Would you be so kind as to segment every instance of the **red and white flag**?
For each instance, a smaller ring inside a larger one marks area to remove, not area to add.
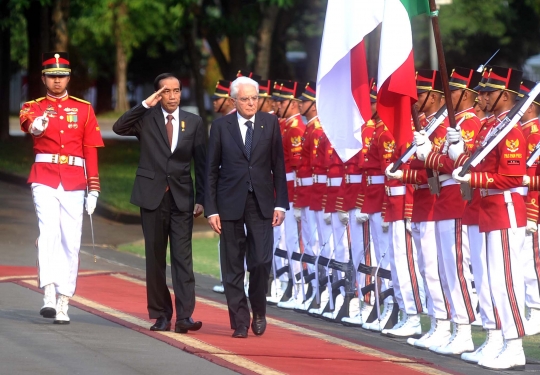
[[[317,108],[321,124],[328,138],[341,159],[345,162],[362,149],[361,126],[371,118],[371,114],[369,94],[370,89],[364,41],[365,36],[375,29],[383,19],[384,1],[362,0],[329,0],[328,2],[322,41],[317,80]]]

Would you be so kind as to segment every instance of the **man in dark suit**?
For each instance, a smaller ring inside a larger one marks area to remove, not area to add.
[[[247,338],[250,315],[243,287],[244,273],[244,256],[247,261],[247,269],[250,273],[249,288],[249,298],[253,314],[252,330],[257,335],[262,335],[266,328],[266,296],[272,258],[273,236],[273,227],[278,226],[283,222],[285,210],[288,206],[288,199],[282,142],[277,116],[257,111],[258,103],[258,83],[247,77],[239,77],[231,84],[231,94],[238,112],[221,117],[213,122],[210,134],[207,160],[205,198],[205,214],[213,230],[220,235],[220,250],[222,274],[228,306],[231,326],[235,330],[232,337]]]
[[[192,260],[192,239],[193,217],[199,216],[203,212],[205,159],[206,153],[204,127],[201,117],[179,109],[181,94],[181,82],[171,73],[165,73],[158,76],[154,82],[155,93],[120,117],[112,128],[118,135],[135,136],[140,140],[140,158],[131,199],[131,203],[140,207],[142,226],[145,242],[147,292],[148,311],[151,319],[156,319],[156,323],[150,329],[154,331],[170,331],[173,310],[171,296],[166,283],[166,253],[168,240],[170,241],[171,269],[175,298],[176,316],[175,333],[185,333],[189,330],[195,331],[201,328],[202,322],[194,322],[191,316],[195,307],[194,278]],[[195,169],[195,193],[191,174],[191,162],[193,158]]]

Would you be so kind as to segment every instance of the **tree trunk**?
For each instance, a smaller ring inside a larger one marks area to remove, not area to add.
[[[279,22],[277,22],[275,28],[271,43],[271,60],[269,76],[275,79],[295,79],[295,75],[293,69],[287,61],[286,54],[286,44],[288,39],[286,34],[287,30],[292,24],[297,14],[295,10],[296,8],[290,9],[280,9],[278,16]]]
[[[51,45],[54,51],[64,52],[68,51],[68,36],[67,21],[69,17],[69,0],[55,0],[53,6],[51,16],[52,23],[51,32]]]
[[[49,11],[48,7],[42,6],[39,0],[30,1],[29,7],[25,11],[25,16],[27,23],[28,45],[28,68],[27,72],[28,90],[28,94],[27,99],[35,99],[42,96],[46,92],[41,81],[42,59],[42,52],[49,52],[49,35],[50,25]]]
[[[10,93],[10,78],[11,74],[10,63],[11,59],[10,54],[11,47],[10,40],[10,28],[6,26],[4,27],[0,27],[0,96],[3,100],[0,100],[0,140],[4,141],[9,139],[9,115]],[[9,19],[10,15],[10,8],[7,1],[3,1],[0,5],[0,13],[4,19]]]
[[[234,31],[234,32],[227,34],[229,45],[229,59],[230,63],[229,76],[224,79],[234,79],[239,69],[248,69],[247,64],[246,41],[244,32]],[[244,21],[240,16],[243,4],[243,0],[228,0],[223,2],[222,2],[224,18],[239,25],[241,25]]]
[[[96,113],[108,112],[112,110],[112,84],[111,80],[107,77],[103,75],[99,75],[96,80],[97,100],[95,109]]]
[[[265,79],[269,77],[272,45],[272,38],[276,23],[279,8],[273,4],[269,6],[265,6],[262,10],[262,21],[258,31],[257,52],[254,71]]]
[[[116,94],[116,100],[115,111],[120,112],[126,112],[129,108],[129,104],[127,98],[127,55],[125,47],[122,41],[122,24],[127,16],[127,7],[124,2],[120,2],[115,9],[114,29],[116,52],[116,83],[117,87]]]
[[[190,63],[189,65],[195,82],[195,96],[197,107],[206,129],[208,124],[204,102],[204,91],[203,78],[200,72],[201,60],[201,55],[195,41],[197,27],[196,22],[197,22],[196,18],[191,22],[189,21],[186,12],[185,22],[184,20],[183,36],[187,46]],[[205,136],[207,136],[209,132],[205,132]]]

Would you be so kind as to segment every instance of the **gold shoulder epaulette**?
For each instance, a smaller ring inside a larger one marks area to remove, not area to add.
[[[298,125],[298,120],[296,117],[291,123],[290,127],[297,127]]]
[[[538,130],[538,125],[536,124],[532,124],[531,129],[531,133],[538,133],[539,129]]]
[[[86,104],[91,105],[91,103],[82,99],[72,96],[70,96],[70,98],[75,100]]]
[[[319,129],[323,127],[322,126],[320,122],[321,121],[316,120],[315,122],[314,120],[314,127],[315,129]]]
[[[45,97],[40,97],[42,98],[39,98],[32,100],[26,102],[25,104],[30,104],[35,102],[39,102],[45,99]]]

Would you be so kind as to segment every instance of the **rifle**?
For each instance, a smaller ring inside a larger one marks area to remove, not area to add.
[[[426,126],[424,130],[427,136],[431,135],[437,128],[446,118],[448,115],[446,104],[439,109],[431,120]],[[402,156],[395,162],[393,167],[390,171],[394,174],[404,162],[405,164],[416,151],[417,147],[416,143],[413,141]]]
[[[527,167],[531,167],[540,155],[540,141],[535,147],[533,151],[529,157],[526,163],[527,165]]]
[[[516,123],[520,120],[523,115],[525,110],[530,106],[534,99],[540,92],[540,83],[537,83],[535,87],[517,103],[513,107],[502,121],[495,127],[491,131],[474,153],[463,165],[462,170],[459,174],[462,177],[468,172],[471,167],[478,165],[480,161],[484,159],[489,152],[495,148],[498,144],[510,131]]]

